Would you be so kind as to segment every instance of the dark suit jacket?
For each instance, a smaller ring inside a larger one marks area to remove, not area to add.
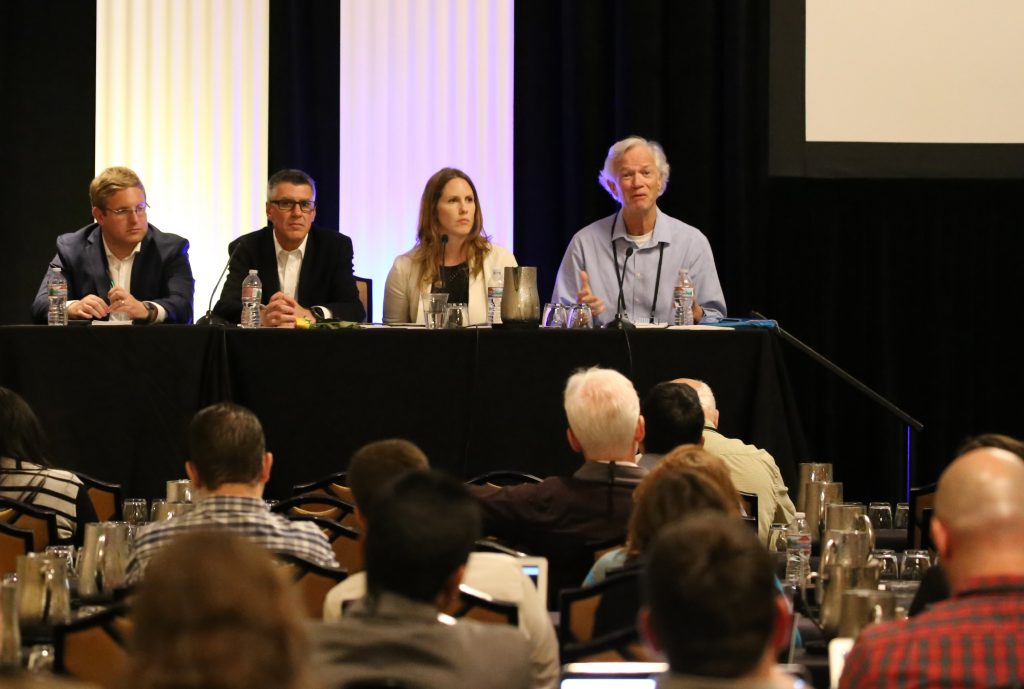
[[[532,554],[547,557],[549,561],[549,591],[553,600],[560,588],[580,586],[593,563],[594,547],[625,543],[627,524],[632,508],[632,492],[648,471],[635,465],[586,462],[572,477],[550,477],[537,484],[522,484],[498,489],[475,486],[468,487],[479,499],[484,519],[484,532]]]
[[[165,323],[188,323],[192,322],[194,281],[188,255],[189,242],[178,235],[163,232],[150,224],[133,263],[130,292],[136,299],[161,305],[167,312]],[[57,252],[52,262],[60,267],[68,282],[68,300],[79,300],[92,293],[106,300],[110,288],[109,268],[98,223],[93,223],[75,232],[60,235],[57,240]],[[35,323],[46,324],[48,305],[47,282],[48,275],[45,275],[32,305],[32,318]]]
[[[307,309],[315,305],[328,307],[336,319],[360,322],[365,318],[365,312],[359,300],[353,274],[353,249],[351,239],[342,233],[313,225],[309,233],[299,277],[296,300]],[[229,257],[236,248],[220,298],[213,310],[216,315],[232,323],[239,323],[241,315],[241,285],[250,269],[257,268],[263,287],[263,304],[267,303],[271,296],[280,290],[280,286],[272,227],[268,226],[245,235],[228,244]]]

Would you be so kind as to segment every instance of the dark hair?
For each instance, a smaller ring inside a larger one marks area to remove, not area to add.
[[[0,387],[0,456],[6,457],[19,461],[29,462],[49,467],[48,448],[46,437],[38,418],[25,400],[15,392],[5,387]]]
[[[356,503],[363,515],[369,519],[375,503],[384,486],[406,471],[413,470],[425,470],[430,467],[426,456],[418,446],[404,439],[388,439],[369,443],[360,448],[351,458],[347,472],[347,480]]]
[[[1019,440],[1008,435],[993,433],[984,433],[969,438],[962,443],[957,451],[956,456],[961,456],[971,451],[984,448],[993,448],[1002,449],[1012,453],[1024,460],[1024,441]]]
[[[465,564],[476,540],[480,537],[481,519],[478,506],[463,484],[434,470],[408,472],[386,487],[378,497],[367,529],[364,549],[368,591],[373,597],[385,592],[396,593],[416,601],[432,602],[443,589],[446,582],[459,566]]]
[[[776,613],[776,589],[771,559],[755,533],[739,519],[712,512],[705,512],[664,528],[649,551],[644,586],[653,631],[673,671],[708,677],[735,678],[750,672],[762,657],[771,637]]]
[[[681,444],[699,443],[702,435],[705,419],[697,392],[688,385],[670,382],[656,384],[647,394],[642,403],[641,412],[644,417],[646,431],[643,443],[646,452],[665,454]]]
[[[311,176],[302,170],[294,169],[283,169],[273,174],[268,181],[267,188],[267,198],[269,200],[277,186],[282,183],[287,183],[300,186],[307,185],[311,187],[314,201],[315,201],[317,192],[315,182]]]
[[[735,495],[729,495],[706,471],[675,457],[662,461],[644,477],[633,493],[634,506],[630,517],[627,541],[627,553],[633,559],[646,552],[657,535],[663,528],[686,517],[708,509],[738,517],[739,511]]]
[[[258,418],[248,409],[232,403],[219,403],[202,409],[193,417],[189,429],[189,458],[204,487],[213,490],[225,483],[253,483],[260,478],[265,450],[264,432]]]
[[[302,685],[307,656],[307,642],[294,592],[283,572],[275,566],[269,553],[238,535],[226,530],[185,532],[156,555],[131,609],[135,628],[131,636],[129,681],[134,689],[294,689]]]

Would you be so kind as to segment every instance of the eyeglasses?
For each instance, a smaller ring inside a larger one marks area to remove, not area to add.
[[[108,212],[119,218],[126,217],[131,214],[141,215],[145,215],[150,205],[145,202],[133,208],[125,208],[107,209]]]
[[[311,213],[315,208],[315,201],[311,200],[276,199],[268,201],[280,210],[284,212],[291,212],[296,205],[297,205],[302,213]]]

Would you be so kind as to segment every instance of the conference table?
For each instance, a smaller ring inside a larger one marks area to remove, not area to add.
[[[568,475],[582,462],[567,444],[562,394],[567,376],[580,367],[600,366],[618,369],[632,380],[641,396],[655,383],[678,377],[702,378],[714,388],[721,414],[720,431],[771,451],[789,485],[795,485],[795,463],[806,460],[806,446],[775,331],[767,329],[597,331],[479,328],[453,330],[377,327],[335,330],[256,329],[168,325],[115,327],[94,326],[0,326],[0,384],[19,392],[40,416],[52,446],[52,464],[124,486],[124,496],[152,497],[164,494],[164,481],[184,477],[188,421],[199,408],[222,400],[251,408],[261,420],[274,461],[267,497],[287,497],[292,485],[345,469],[352,453],[367,441],[395,437],[407,438],[423,448],[433,465],[466,479],[495,469],[515,469],[539,475]]]

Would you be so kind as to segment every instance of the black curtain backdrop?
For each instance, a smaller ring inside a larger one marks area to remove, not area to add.
[[[55,249],[56,235],[75,230],[91,221],[87,187],[93,175],[95,136],[96,9],[94,3],[77,0],[62,0],[51,2],[0,2],[0,24],[6,28],[0,46],[0,92],[4,93],[0,116],[0,132],[4,133],[0,153],[5,179],[4,220],[0,228],[0,323],[29,323],[29,307]]]
[[[1024,436],[1015,393],[1024,386],[1024,371],[1012,332],[1021,293],[1014,276],[1024,243],[1024,181],[822,180],[772,178],[767,175],[768,5],[760,0],[515,0],[515,252],[521,264],[539,266],[542,291],[548,294],[566,243],[578,228],[615,210],[614,202],[595,181],[609,145],[632,132],[662,141],[673,166],[671,182],[660,204],[665,211],[701,228],[711,240],[731,315],[761,311],[926,424],[914,438],[915,484],[934,480],[964,436],[986,430]],[[0,3],[0,16],[11,30],[0,50],[8,198],[0,256],[0,323],[27,322],[27,309],[58,234],[88,222],[86,188],[93,171],[95,36],[94,3]],[[271,0],[270,170],[298,165],[318,178],[321,222],[332,226],[337,215],[339,10],[336,2]],[[789,370],[814,460],[834,461],[852,499],[896,499],[904,491],[905,428],[795,350],[788,350]],[[730,409],[721,409],[727,429]]]
[[[310,174],[317,183],[317,224],[336,230],[339,223],[339,109],[340,99],[339,68],[340,3],[317,0],[270,0],[269,113],[268,174],[284,168],[299,168]]]
[[[770,178],[767,173],[768,7],[758,0],[643,0],[598,2],[517,0],[515,7],[515,253],[521,264],[539,265],[543,292],[549,292],[565,246],[575,231],[616,208],[595,180],[610,144],[632,133],[662,141],[672,166],[670,186],[659,202],[664,211],[702,228],[712,244],[731,316],[760,310],[925,424],[924,433],[913,435],[914,484],[933,481],[966,435],[988,430],[1024,435],[1015,393],[1024,382],[1024,370],[1009,332],[1021,295],[1012,275],[1024,245],[1024,184],[1018,181],[814,180]],[[849,498],[897,500],[905,489],[906,427],[792,348],[787,357],[813,460],[834,461]],[[721,409],[724,426],[730,410]]]

